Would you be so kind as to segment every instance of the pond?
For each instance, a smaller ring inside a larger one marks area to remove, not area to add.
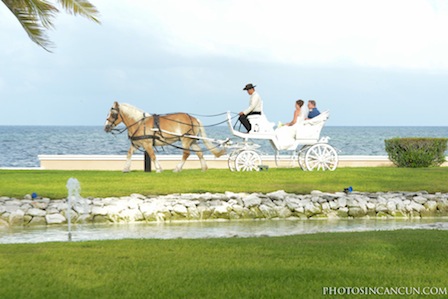
[[[259,237],[270,236],[268,237],[319,233],[326,232],[351,232],[385,230],[414,229],[433,229],[448,230],[448,218],[399,219],[372,219],[318,220],[256,220],[234,221],[198,221],[158,223],[112,224],[85,224],[71,225],[71,241],[135,239],[173,239],[182,238],[189,239],[208,238]],[[0,228],[0,244],[21,243],[62,242],[68,241],[68,227],[66,226],[22,227]]]

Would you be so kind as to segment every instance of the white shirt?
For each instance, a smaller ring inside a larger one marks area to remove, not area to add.
[[[262,102],[261,98],[257,92],[255,90],[250,97],[249,103],[249,107],[242,112],[246,115],[247,115],[251,112],[262,112]]]

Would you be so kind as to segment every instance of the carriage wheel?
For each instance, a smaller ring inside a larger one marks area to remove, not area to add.
[[[302,147],[298,153],[298,163],[302,170],[306,171],[307,170],[308,170],[305,163],[305,157],[306,153],[310,146],[306,145]]]
[[[234,150],[229,154],[228,161],[228,167],[231,171],[235,171],[235,162],[237,155],[242,151],[240,150]]]
[[[256,152],[252,150],[242,150],[237,156],[235,160],[235,169],[238,171],[259,171],[258,167],[261,163],[261,159],[259,154]]]
[[[307,170],[311,171],[314,170],[324,170],[322,171],[328,170],[332,171],[337,168],[338,160],[338,155],[335,149],[331,146],[327,144],[315,144],[309,148],[306,152],[305,157],[305,163]]]

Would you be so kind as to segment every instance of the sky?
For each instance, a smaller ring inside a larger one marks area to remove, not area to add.
[[[248,107],[249,95],[241,89],[248,83],[253,83],[264,101],[264,111],[269,120],[286,122],[292,119],[296,99],[315,100],[319,109],[330,111],[329,126],[448,126],[448,2],[444,0],[226,0],[90,0],[100,11],[101,26],[82,17],[59,13],[55,20],[56,29],[47,32],[55,47],[50,54],[32,42],[13,15],[0,2],[0,125],[102,125],[114,101],[129,103],[150,113],[183,112],[210,115],[228,111],[239,112]],[[224,119],[201,119],[207,125]]]

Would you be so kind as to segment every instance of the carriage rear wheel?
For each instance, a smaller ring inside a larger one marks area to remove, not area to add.
[[[306,169],[310,171],[315,170],[324,170],[322,171],[328,170],[333,171],[337,168],[338,162],[338,155],[336,151],[333,147],[328,144],[315,144],[310,147],[306,150],[304,162],[305,162]],[[299,163],[300,161],[300,155],[299,157]]]
[[[235,171],[236,169],[235,165],[235,161],[237,156],[241,151],[242,150],[234,150],[229,154],[228,161],[228,167],[231,171]]]
[[[308,171],[305,161],[305,157],[307,150],[311,147],[308,145],[304,145],[300,150],[297,155],[298,161],[298,163],[302,170],[306,171],[307,169]]]
[[[239,152],[235,159],[235,169],[238,171],[258,171],[259,169],[258,167],[261,163],[261,158],[259,154],[255,151],[251,150],[244,150],[240,152]]]

